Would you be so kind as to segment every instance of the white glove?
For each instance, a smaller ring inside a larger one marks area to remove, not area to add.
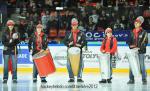
[[[11,39],[10,38],[9,43],[12,43],[13,39]]]
[[[18,39],[18,34],[17,33],[13,33],[12,38],[14,39]]]
[[[80,44],[76,44],[77,47],[81,47],[81,45]]]
[[[34,50],[30,50],[30,54],[32,55],[33,51]]]
[[[73,44],[73,41],[69,43],[69,46]]]
[[[133,51],[131,52],[138,53],[139,48],[134,48],[130,50]]]

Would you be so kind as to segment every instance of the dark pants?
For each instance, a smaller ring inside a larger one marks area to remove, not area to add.
[[[8,55],[4,55],[6,54],[3,55],[4,61],[4,71],[3,69],[4,74],[3,78],[4,80],[8,80],[8,64],[10,57],[12,61],[12,70],[13,72],[12,79],[17,79],[17,57],[14,56],[16,55],[10,55],[12,54]]]
[[[113,71],[112,66],[112,55],[110,55],[110,80],[112,77],[112,69]]]
[[[146,80],[147,76],[146,70],[145,70],[144,57],[146,55],[142,54],[138,54],[140,66],[141,71],[142,75],[142,80]],[[134,77],[132,72],[130,68],[130,72],[129,76],[130,80],[134,80]]]
[[[38,71],[36,66],[33,60],[33,79],[37,79]],[[41,80],[45,80],[46,77],[41,77],[40,76]]]

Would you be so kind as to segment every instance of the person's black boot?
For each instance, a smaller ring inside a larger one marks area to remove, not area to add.
[[[69,82],[74,82],[74,79],[69,79],[68,83]]]
[[[100,83],[106,83],[107,82],[106,79],[102,79],[102,80],[98,82]]]
[[[126,83],[129,84],[134,84],[134,80],[130,80]]]
[[[13,83],[17,83],[17,79],[13,79]]]
[[[142,84],[145,85],[147,85],[147,80],[145,78],[143,81],[142,79]]]
[[[77,82],[85,82],[81,79],[77,79]]]
[[[112,79],[107,79],[107,83],[112,83],[111,80]]]
[[[5,79],[4,78],[3,83],[7,83],[7,80]]]
[[[40,81],[43,83],[47,83],[48,82],[44,79]]]
[[[37,78],[33,78],[33,83],[36,83],[37,82]]]

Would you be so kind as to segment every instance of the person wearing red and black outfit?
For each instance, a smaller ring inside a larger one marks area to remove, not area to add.
[[[71,22],[71,26],[72,28],[71,32],[66,33],[66,35],[64,39],[64,43],[68,48],[68,49],[72,47],[77,47],[81,49],[80,58],[80,62],[78,74],[77,78],[77,82],[84,82],[82,79],[83,66],[84,62],[83,64],[82,52],[82,48],[85,46],[86,49],[87,47],[86,48],[87,44],[86,38],[83,32],[81,32],[78,28],[78,20],[76,18],[72,18]],[[69,60],[67,62],[67,67],[69,75],[70,80],[67,82],[74,82],[74,74],[73,74]]]
[[[112,29],[111,28],[107,28],[105,31],[105,33],[106,37],[103,39],[102,44],[100,50],[102,53],[109,53],[110,55],[110,79],[103,79],[100,81],[98,82],[101,83],[107,83],[105,82],[111,83],[112,75],[112,57],[117,51],[117,40],[112,34]]]
[[[44,34],[43,30],[42,32],[43,26],[40,24],[39,23],[36,27],[36,31],[33,33],[31,38],[30,38],[28,46],[29,48],[30,53],[33,55],[39,52],[43,52],[42,51],[47,49],[48,47],[48,43],[46,34]],[[34,65],[33,63],[33,82],[37,82],[37,77],[38,73],[37,68],[33,60]],[[47,82],[45,78],[47,77],[41,77],[41,82]]]
[[[138,17],[137,18],[134,23],[135,28],[130,32],[130,35],[128,40],[127,43],[128,44],[130,49],[134,49],[134,48],[138,49],[138,54],[140,66],[141,71],[142,75],[142,81],[145,86],[147,84],[147,80],[146,77],[147,79],[147,74],[145,68],[144,59],[144,55],[146,52],[146,47],[148,43],[148,34],[141,26],[144,21],[144,18],[141,16],[140,16]],[[129,78],[131,79],[126,83],[129,84],[134,84],[134,77],[132,71],[130,70]]]
[[[17,83],[17,56],[18,52],[17,47],[17,43],[18,45],[20,41],[19,38],[19,34],[15,29],[14,27],[15,23],[13,20],[8,20],[7,23],[7,28],[2,34],[2,43],[4,46],[3,50],[4,66],[4,70],[3,83],[7,83],[8,77],[8,68],[9,60],[10,58],[12,62],[11,66],[12,64],[12,73],[13,73],[12,77],[13,83]]]

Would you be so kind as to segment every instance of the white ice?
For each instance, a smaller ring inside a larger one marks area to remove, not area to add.
[[[0,76],[0,91],[150,91],[150,76],[149,74],[147,78],[148,84],[146,85],[142,85],[142,83],[141,78],[136,78],[135,80],[135,84],[129,85],[127,83],[128,79],[129,81],[128,74],[129,73],[114,73],[113,76],[112,83],[110,84],[99,84],[99,82],[97,82],[101,80],[101,77],[99,73],[83,73],[83,77],[84,83],[76,83],[78,82],[72,83],[68,83],[68,74],[66,73],[55,73],[48,76],[47,79],[48,82],[46,84],[42,84],[40,81],[40,78],[38,78],[38,82],[37,83],[33,83],[32,80],[32,73],[18,73],[18,83],[16,84],[12,83],[11,78],[11,74],[9,77],[8,83],[3,85],[2,80],[3,75],[1,73]],[[58,87],[53,87],[53,86],[57,86]]]

